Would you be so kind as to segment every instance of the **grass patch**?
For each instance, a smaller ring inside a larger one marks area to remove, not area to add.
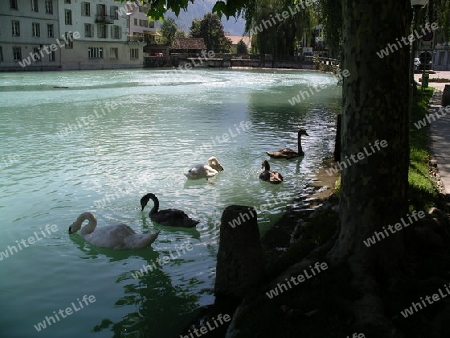
[[[409,207],[410,211],[415,210],[428,210],[433,206],[437,206],[443,208],[439,195],[437,185],[433,177],[429,175],[429,160],[430,156],[429,141],[429,124],[418,130],[414,125],[414,123],[424,118],[428,111],[428,103],[433,94],[433,88],[427,88],[422,91],[420,87],[418,87],[417,95],[413,101],[410,124],[410,161],[408,177],[409,187]],[[335,189],[335,193],[339,196],[341,188],[341,178],[337,179]]]
[[[418,95],[414,98],[410,124],[410,162],[408,179],[409,185],[409,206],[410,210],[427,210],[432,207],[439,204],[439,198],[438,189],[435,181],[429,174],[429,159],[430,155],[429,148],[429,125],[418,130],[414,125],[414,123],[424,118],[428,111],[428,103],[433,93],[433,89],[429,88],[422,90],[418,87]]]
[[[284,292],[275,298],[269,299],[265,293],[268,289],[260,290],[259,295],[251,300],[251,309],[245,311],[236,326],[242,329],[237,336],[241,338],[252,337],[307,337],[311,338],[352,336],[355,331],[354,325],[354,314],[349,310],[353,301],[362,296],[346,283],[353,277],[346,264],[337,269],[331,268],[313,279]],[[432,206],[439,206],[440,199],[436,183],[429,173],[429,126],[419,129],[414,126],[414,122],[423,119],[428,111],[428,103],[433,93],[433,89],[418,90],[418,94],[413,103],[410,130],[410,162],[408,179],[409,185],[409,207],[414,210],[427,210]],[[291,245],[284,255],[268,262],[266,270],[268,279],[273,279],[294,264],[302,260],[311,250],[323,244],[332,237],[338,226],[338,214],[331,210],[323,210],[308,222],[302,229],[302,239],[298,243]],[[386,304],[393,303],[386,307],[393,321],[397,324],[399,320],[406,322],[399,316],[399,312],[409,305],[412,299],[416,299],[417,289],[407,290],[406,285],[399,288],[408,294],[396,295],[395,293],[386,299]],[[419,331],[421,316],[410,318],[407,325],[399,326],[412,337],[425,336],[426,332]],[[373,327],[374,332],[366,332],[368,337],[380,337]],[[336,183],[336,195],[340,192],[341,183],[340,177]],[[430,294],[437,289],[434,285],[429,289]],[[442,265],[437,270],[446,271],[446,266]],[[414,330],[424,334],[419,336]],[[389,299],[396,297],[393,302]],[[408,324],[412,329],[408,331]],[[436,311],[440,308],[435,306]],[[431,324],[424,327],[429,328]]]

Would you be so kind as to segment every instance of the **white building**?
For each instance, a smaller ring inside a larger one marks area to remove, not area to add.
[[[131,68],[138,68],[143,67],[143,48],[145,39],[139,38],[145,35],[147,31],[155,31],[153,22],[149,22],[146,16],[146,10],[138,2],[127,5],[118,1],[106,0],[0,0],[0,70],[56,70]],[[131,39],[128,35],[136,36]],[[133,10],[129,12],[130,6]]]
[[[47,47],[53,45],[57,46],[59,41],[56,40],[60,37],[58,14],[58,4],[57,0],[2,0],[0,3],[0,70],[53,70],[60,69],[61,63],[61,49],[57,47],[51,50]]]
[[[136,3],[127,2],[128,14],[127,26],[129,38],[132,41],[137,41],[141,42],[154,41],[156,34],[156,22],[148,19],[147,14],[146,14],[148,10],[147,6],[142,6],[139,1],[134,2]]]
[[[129,41],[127,30],[127,15],[123,15],[126,4],[111,0],[93,0],[89,1],[77,0],[60,0],[59,12],[60,24],[60,30],[64,35],[69,37],[78,31],[80,37],[64,48],[62,52],[62,69],[100,69],[123,68],[136,68],[143,67],[143,43]]]
[[[433,70],[442,71],[446,71],[450,70],[450,45],[449,43],[446,43],[442,44],[437,44],[434,51],[433,56]]]

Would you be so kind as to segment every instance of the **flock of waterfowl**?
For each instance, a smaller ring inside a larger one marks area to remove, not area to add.
[[[84,212],[69,226],[69,234],[72,234],[81,229],[80,233],[82,237],[91,243],[100,247],[104,247],[116,249],[140,249],[148,246],[155,241],[161,231],[158,231],[152,234],[138,234],[131,228],[124,224],[118,224],[96,228],[97,222],[95,215],[90,212]],[[184,211],[176,209],[171,209],[159,210],[159,199],[152,193],[148,193],[142,197],[140,201],[142,212],[151,198],[153,202],[153,206],[149,214],[150,219],[159,224],[167,226],[191,228],[195,226],[200,222],[189,217]],[[224,169],[216,157],[210,157],[206,164],[199,164],[191,168],[185,175],[189,179],[195,180],[203,178],[207,180],[217,174]],[[284,148],[274,152],[265,153],[272,158],[281,158],[290,159],[302,156],[305,156],[301,146],[301,135],[309,136],[304,129],[299,129],[298,134],[298,150],[295,151],[289,148]],[[280,184],[283,180],[282,175],[278,172],[270,170],[269,161],[265,160],[262,163],[262,171],[259,176],[260,180],[274,184]],[[87,220],[88,224],[81,228],[83,222]]]

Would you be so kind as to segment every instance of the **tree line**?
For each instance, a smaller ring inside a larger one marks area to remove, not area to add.
[[[208,13],[201,19],[194,19],[190,27],[189,33],[187,33],[183,30],[179,29],[174,18],[168,18],[163,21],[159,29],[161,35],[163,40],[162,42],[172,45],[175,39],[182,38],[201,38],[204,40],[207,50],[222,53],[228,53],[233,52],[239,54],[247,54],[248,52],[247,45],[241,40],[238,44],[236,50],[232,50],[232,41],[225,36],[224,27],[218,15],[212,13]]]

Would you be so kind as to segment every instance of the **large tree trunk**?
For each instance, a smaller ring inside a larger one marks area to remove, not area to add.
[[[404,254],[403,235],[401,231],[391,235],[369,248],[362,242],[376,232],[382,232],[384,227],[397,223],[408,214],[407,206],[408,168],[409,156],[408,65],[409,45],[398,46],[398,42],[403,37],[408,37],[411,17],[410,0],[387,1],[383,0],[343,0],[343,56],[342,69],[347,69],[351,75],[343,80],[342,143],[342,162],[348,158],[351,164],[341,172],[342,180],[340,210],[341,229],[339,237],[328,258],[336,265],[348,261],[355,277],[353,281],[365,295],[358,304],[360,309],[371,307],[374,315],[367,317],[367,311],[360,311],[359,320],[361,324],[366,325],[382,319],[382,304],[375,291],[380,283],[386,283],[399,272]],[[397,44],[398,50],[381,59],[377,54],[389,44]],[[350,157],[365,150],[372,154],[355,163]],[[386,140],[388,146],[378,151],[373,144],[377,141]]]

